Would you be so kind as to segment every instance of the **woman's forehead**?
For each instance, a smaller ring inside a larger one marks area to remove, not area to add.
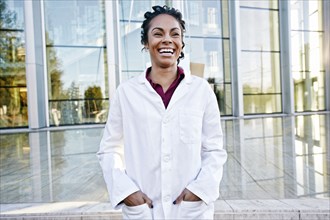
[[[170,15],[166,14],[160,14],[152,19],[150,23],[150,27],[158,27],[162,28],[163,27],[167,27],[165,28],[171,27],[171,29],[176,27],[177,28],[181,29],[179,22],[178,23],[177,19]]]

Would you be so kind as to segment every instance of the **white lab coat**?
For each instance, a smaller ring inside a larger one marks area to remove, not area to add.
[[[222,177],[223,167],[227,157],[226,152],[223,148],[223,138],[220,121],[220,115],[215,95],[207,81],[201,78],[187,74],[176,89],[166,110],[161,98],[152,87],[145,77],[145,73],[142,74],[123,83],[118,87],[110,106],[109,116],[100,145],[100,149],[97,153],[109,194],[110,200],[114,208],[122,208],[124,219],[212,219],[214,212],[214,201],[219,197],[219,185]],[[127,196],[139,190],[146,194],[153,202],[153,210],[145,204],[133,207],[129,207],[121,203]],[[174,206],[173,202],[186,187],[203,200],[198,202],[183,202]]]

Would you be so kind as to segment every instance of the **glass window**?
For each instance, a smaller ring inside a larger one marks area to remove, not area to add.
[[[240,6],[250,7],[261,8],[265,8],[278,9],[278,0],[240,0]]]
[[[47,40],[47,45],[67,45],[74,46],[72,45],[82,46],[80,45],[89,46],[103,46],[105,43],[104,12],[104,1],[98,1],[87,0],[81,1],[77,0],[67,1],[57,1],[45,0],[45,17]]]
[[[244,50],[272,51],[279,51],[279,46],[278,11],[264,10],[258,10],[247,8],[242,8],[240,12],[241,38],[241,48]]]
[[[196,63],[202,63],[205,65],[204,70],[204,78],[208,79],[211,78],[217,82],[223,82],[224,79],[223,74],[222,43],[222,39],[204,38],[190,38],[187,42],[187,49],[190,53],[186,52],[189,56],[191,62]]]
[[[323,37],[323,33],[318,31],[317,32],[291,31],[291,48],[292,46],[291,54],[292,60],[291,58],[292,68],[293,71],[308,71],[315,72],[324,71],[324,67],[322,62],[323,58],[323,49],[322,45]]]
[[[45,1],[47,55],[49,106],[50,125],[64,125],[90,123],[103,123],[106,121],[109,102],[108,89],[108,80],[106,50],[105,39],[104,7],[104,1]]]
[[[295,111],[299,112],[306,111],[316,111],[325,110],[325,79],[324,56],[323,58],[324,51],[322,43],[323,41],[322,13],[322,1],[304,1],[290,0],[291,12],[291,63],[292,63],[291,67],[294,83],[294,93]]]
[[[121,42],[122,40],[121,48],[122,66],[124,71],[133,73],[134,72],[138,72],[138,74],[142,72],[146,67],[148,62],[150,63],[149,53],[143,49],[143,45],[141,43],[141,26],[142,22],[134,23],[124,22],[120,22],[121,28]],[[134,76],[132,73],[128,75],[123,75],[121,80],[127,79]]]
[[[281,94],[280,63],[278,13],[277,7],[272,8],[272,4],[277,5],[277,1],[264,1],[265,5],[259,1],[244,1],[240,1],[240,13],[241,47],[240,62],[241,78],[243,86],[244,113],[247,114],[277,113],[282,111]],[[269,6],[268,4],[272,2]]]
[[[322,1],[317,1],[309,0],[305,1],[295,0],[290,0],[290,6],[291,8],[290,13],[291,17],[290,21],[291,21],[290,25],[292,30],[302,30],[319,31],[323,30],[322,17]]]
[[[211,87],[214,91],[217,99],[221,115],[231,115],[232,113],[232,106],[231,83],[213,83],[213,82],[209,80]]]
[[[220,1],[187,1],[187,5],[186,10],[184,14],[184,18],[186,21],[187,35],[196,36],[206,36],[204,37],[216,36],[220,37],[222,29],[221,20],[221,5]]]
[[[142,25],[142,23],[144,19],[144,14],[147,10],[151,10],[152,6],[157,5],[161,5],[161,6],[165,5],[165,1],[163,0],[140,0],[136,1],[132,0],[124,0],[126,1],[121,1],[119,2],[120,20],[129,21],[140,21]]]
[[[242,52],[241,55],[242,77],[241,79],[242,81],[244,94],[247,93],[251,93],[255,94],[262,93],[281,93],[280,74],[279,53],[270,53],[248,52]]]
[[[24,1],[12,1],[1,1],[0,6],[0,86],[0,128],[11,127],[19,127],[28,125],[27,93],[26,84],[25,57],[25,43],[24,20]]]
[[[244,113],[247,114],[260,114],[264,113],[268,114],[273,113],[280,113],[282,110],[281,94],[273,94],[275,95],[269,94],[245,94],[243,95],[244,99]]]

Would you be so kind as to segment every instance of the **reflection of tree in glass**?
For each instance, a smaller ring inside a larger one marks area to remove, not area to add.
[[[60,61],[57,57],[55,49],[52,46],[53,44],[51,39],[49,39],[49,35],[46,31],[46,42],[48,42],[47,47],[48,78],[50,87],[49,95],[50,99],[50,105],[51,111],[50,109],[51,119],[54,121],[51,123],[57,125],[65,123],[64,124],[68,123],[63,114],[63,109],[67,109],[66,103],[65,99],[68,99],[69,95],[68,92],[64,91],[63,88],[62,76],[63,74],[62,65]]]
[[[92,87],[88,87],[84,94],[85,98],[85,105],[86,113],[88,117],[95,116],[96,113],[102,110],[103,97],[101,87],[99,86],[90,86]]]
[[[52,46],[52,42],[49,38],[49,36],[47,32],[46,35],[46,42],[50,42],[47,46],[47,57],[48,65],[49,71],[48,69],[50,80],[51,90],[50,92],[52,101],[53,100],[60,99],[64,99],[68,98],[67,94],[63,91],[63,83],[61,79],[63,72],[61,65],[62,65],[60,61],[57,57],[56,52]]]
[[[79,88],[76,84],[75,82],[72,82],[70,87],[69,87],[67,91],[68,101],[62,101],[61,108],[61,124],[78,124],[80,121],[80,110],[79,101],[77,101],[79,98]]]
[[[26,90],[25,65],[24,34],[23,36],[24,30],[20,28],[24,25],[17,23],[17,15],[15,11],[11,11],[8,9],[5,1],[1,0],[0,3],[0,77],[0,112],[1,118],[0,123],[0,127],[17,126],[22,126],[27,125],[27,101]]]
[[[9,60],[12,56],[13,51],[9,49],[10,45],[9,44],[10,39],[15,35],[8,30],[15,28],[16,24],[16,18],[17,16],[15,12],[7,10],[7,7],[5,1],[1,0],[0,1],[0,51],[0,63],[2,64],[4,63]],[[1,72],[2,70],[2,65],[1,66]]]

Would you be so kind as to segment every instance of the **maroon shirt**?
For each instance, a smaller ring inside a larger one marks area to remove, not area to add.
[[[161,85],[156,83],[153,83],[150,77],[151,67],[149,67],[146,72],[146,79],[149,81],[151,85],[160,96],[161,97],[165,107],[166,109],[168,105],[175,90],[178,86],[183,78],[185,77],[184,70],[180,67],[177,68],[177,77],[172,83],[166,92],[164,93],[163,89]]]

